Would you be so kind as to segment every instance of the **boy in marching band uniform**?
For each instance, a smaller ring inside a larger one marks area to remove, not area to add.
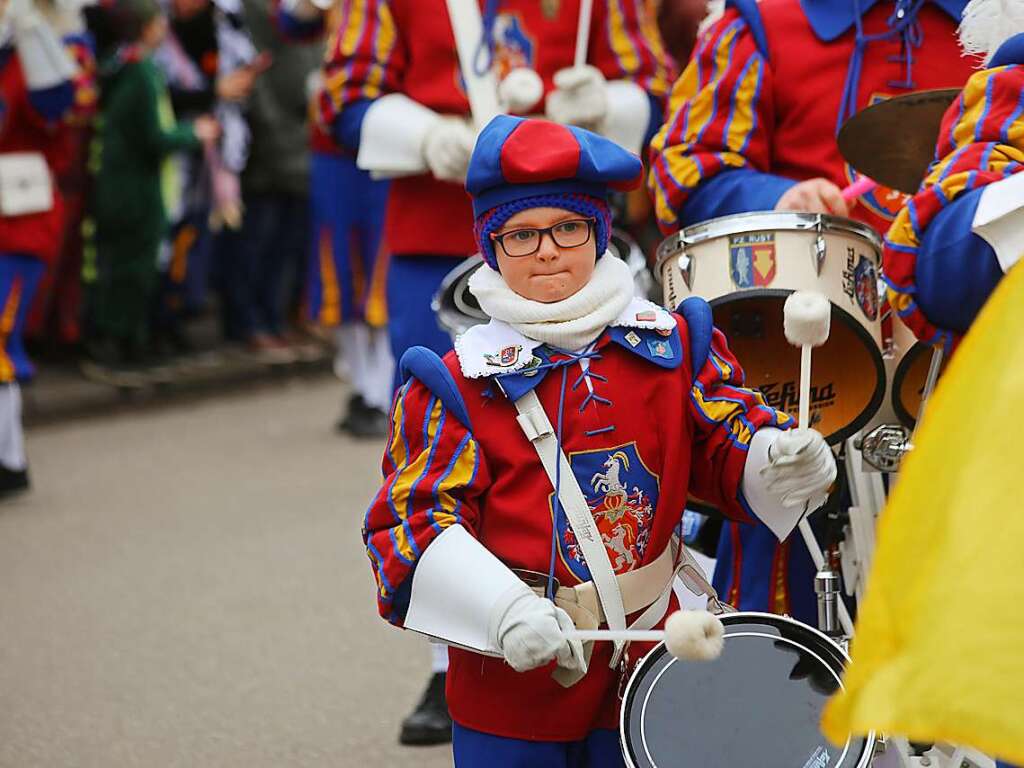
[[[321,120],[344,150],[355,153],[359,169],[392,179],[384,222],[384,239],[389,250],[386,290],[388,336],[395,361],[411,346],[423,345],[442,355],[452,347],[448,334],[439,328],[430,303],[445,276],[475,251],[473,216],[462,185],[475,138],[465,80],[459,65],[447,0],[341,0],[340,27],[332,31],[320,101]],[[638,153],[661,123],[664,101],[675,73],[657,32],[655,0],[597,0],[593,4],[586,66],[573,67],[581,0],[466,0],[481,10],[482,28],[473,67],[495,74],[502,108],[514,114],[545,114],[554,121],[595,128]],[[403,724],[402,741],[437,741],[450,730],[443,708],[444,649],[435,649],[433,676],[420,706]]]
[[[840,155],[835,137],[845,120],[873,102],[909,91],[964,85],[973,65],[960,56],[955,31],[966,0],[816,0],[727,0],[725,13],[701,37],[689,66],[673,88],[667,120],[652,143],[652,167],[648,180],[661,228],[666,233],[714,217],[761,210],[805,211],[851,216],[884,233],[905,199],[904,195],[879,187],[848,203],[840,191],[856,180],[856,174]],[[764,526],[726,525],[719,546],[715,585],[728,601],[742,609],[784,613],[815,624],[814,565],[801,539],[779,544]]]
[[[834,459],[820,434],[811,430],[788,431],[793,419],[768,407],[758,392],[743,388],[743,374],[702,300],[692,299],[675,314],[634,296],[627,266],[606,252],[610,225],[607,193],[640,184],[641,160],[611,141],[582,129],[500,115],[482,131],[469,165],[467,187],[473,199],[476,241],[486,263],[471,279],[471,289],[492,320],[463,334],[443,361],[427,349],[413,348],[401,359],[406,382],[397,394],[383,466],[384,481],[367,514],[363,534],[377,582],[379,610],[390,622],[453,642],[448,683],[456,765],[519,768],[623,766],[616,730],[620,677],[628,673],[629,656],[607,643],[585,648],[570,634],[575,626],[659,627],[676,604],[671,588],[677,553],[670,542],[689,490],[713,499],[734,520],[761,520],[784,538],[835,478]]]
[[[972,0],[965,12],[961,35],[967,53],[984,56],[984,69],[971,77],[963,91],[945,115],[939,134],[935,161],[919,192],[903,208],[887,235],[883,259],[890,303],[916,336],[927,343],[943,343],[948,350],[965,333],[1001,278],[1024,255],[1024,174],[1024,112],[1020,107],[1024,92],[1024,9],[1010,0]]]

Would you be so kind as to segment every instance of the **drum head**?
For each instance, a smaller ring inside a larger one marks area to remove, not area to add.
[[[863,427],[880,406],[885,393],[885,374],[884,363],[876,344],[857,322],[833,303],[829,341],[813,352],[811,386],[811,425],[825,436],[830,444],[839,443]],[[768,290],[734,294],[712,301],[715,325],[725,333],[731,350],[747,374],[745,385],[760,389],[769,405],[797,417],[799,408],[800,350],[786,340],[784,332],[784,303],[789,291]]]
[[[661,644],[641,661],[631,679],[623,701],[621,731],[624,755],[630,768],[707,768],[711,766],[785,766],[795,768],[860,768],[869,764],[875,739],[851,739],[842,749],[830,743],[821,733],[818,725],[827,699],[841,687],[840,679],[846,658],[842,650],[818,631],[788,618],[756,613],[724,614],[725,640],[723,655],[714,662],[687,662],[674,659]]]

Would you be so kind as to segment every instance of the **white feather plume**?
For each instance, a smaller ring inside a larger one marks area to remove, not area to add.
[[[959,31],[961,44],[966,54],[981,56],[987,63],[1002,44],[1015,35],[1024,32],[1024,4],[1017,0],[971,0],[965,8]]]

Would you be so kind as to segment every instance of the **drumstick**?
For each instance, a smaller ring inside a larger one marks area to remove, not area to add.
[[[845,201],[849,202],[877,188],[878,183],[866,176],[863,176],[845,188],[840,192]]]
[[[574,62],[574,67],[580,67],[586,64],[588,55],[589,37],[592,14],[593,0],[581,0],[575,47]]]
[[[801,361],[798,426],[802,429],[810,429],[809,408],[810,404],[811,348],[821,346],[827,341],[830,329],[831,306],[825,295],[810,291],[797,291],[789,296],[784,305],[784,332],[788,342],[801,348]],[[825,568],[824,556],[805,515],[799,522],[798,527],[818,571]],[[838,606],[839,620],[848,636],[853,634],[853,623],[844,603],[839,599]]]
[[[671,655],[678,659],[694,661],[708,661],[717,658],[721,653],[724,643],[724,628],[720,620],[708,611],[696,610],[677,610],[667,617],[664,630],[575,630],[568,635],[583,642],[606,641],[618,643],[637,642],[663,642]]]

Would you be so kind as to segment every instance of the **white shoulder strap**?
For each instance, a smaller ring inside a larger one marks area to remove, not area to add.
[[[613,630],[626,629],[625,614],[621,592],[604,543],[593,519],[589,506],[564,453],[559,448],[554,429],[535,392],[532,390],[514,402],[519,415],[517,420],[536,451],[553,487],[556,488],[556,470],[560,462],[559,499],[588,566],[609,628]],[[622,644],[616,643],[611,666],[616,666],[621,652]]]

